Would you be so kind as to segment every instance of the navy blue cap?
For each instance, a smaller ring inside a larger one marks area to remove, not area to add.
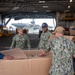
[[[42,28],[48,27],[48,24],[46,23],[42,23]]]

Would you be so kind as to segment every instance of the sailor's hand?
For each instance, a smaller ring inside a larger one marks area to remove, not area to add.
[[[2,58],[5,60],[13,60],[14,58],[15,57],[8,55],[6,55]]]
[[[43,51],[39,54],[40,58],[41,56],[45,56],[47,54],[45,53],[47,52]]]

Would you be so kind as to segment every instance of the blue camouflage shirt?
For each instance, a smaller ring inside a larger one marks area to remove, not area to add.
[[[52,55],[52,65],[49,72],[50,74],[51,75],[73,75],[74,74],[73,70],[73,66],[72,57],[74,53],[75,55],[75,46],[74,42],[70,41],[70,40],[63,37],[58,37],[52,40],[53,41],[48,42],[47,48],[48,52],[51,47]]]

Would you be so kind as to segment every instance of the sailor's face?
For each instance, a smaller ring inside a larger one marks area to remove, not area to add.
[[[18,32],[21,36],[23,33],[23,29],[19,28],[18,31]]]
[[[42,28],[43,32],[45,32],[49,29],[46,27],[44,28]]]

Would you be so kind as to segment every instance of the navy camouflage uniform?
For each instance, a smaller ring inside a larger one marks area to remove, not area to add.
[[[30,42],[28,36],[25,34],[24,34],[21,36],[17,34],[17,35],[14,36],[13,39],[11,46],[11,48],[15,48],[26,49],[26,44],[29,50],[30,48]]]
[[[46,45],[48,42],[48,40],[52,34],[50,33],[52,32],[48,31],[46,32],[42,32],[41,34],[40,41],[38,47],[38,49],[46,49]]]
[[[58,37],[52,40],[53,41],[48,42],[47,46],[46,50],[47,49],[48,52],[51,48],[52,54],[52,65],[49,72],[50,74],[51,75],[74,75],[73,68],[73,62],[72,57],[74,53],[75,55],[75,46],[74,42],[70,41],[70,40],[63,37]]]

